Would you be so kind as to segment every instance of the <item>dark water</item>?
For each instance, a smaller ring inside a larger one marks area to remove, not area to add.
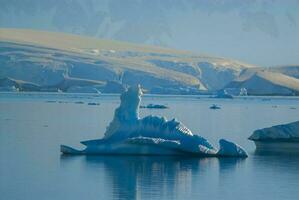
[[[255,129],[293,121],[299,120],[299,100],[280,98],[269,99],[257,98],[225,100],[189,97],[160,97],[148,96],[144,98],[143,104],[152,103],[166,104],[170,109],[158,110],[141,109],[141,117],[149,114],[165,116],[169,119],[176,117],[191,129],[193,133],[202,135],[208,139],[217,147],[217,140],[223,137],[239,143],[248,151],[249,155],[248,159],[223,158],[225,159],[209,158],[172,157],[101,156],[64,156],[59,153],[59,144],[66,144],[80,147],[79,141],[102,137],[105,128],[112,118],[114,109],[119,103],[117,96],[54,95],[26,95],[18,96],[11,94],[0,94],[0,199],[136,199],[279,199],[298,199],[299,191],[299,155],[260,155],[255,153],[253,144],[246,139]],[[221,105],[221,110],[212,110],[208,107],[214,103]],[[88,105],[88,103],[100,103],[100,105]]]

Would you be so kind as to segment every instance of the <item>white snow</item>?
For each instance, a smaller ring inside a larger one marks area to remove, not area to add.
[[[248,94],[253,95],[293,95],[299,93],[299,79],[276,72],[273,72],[262,69],[247,69],[236,79],[225,87],[232,88],[246,88]]]
[[[151,116],[151,115],[141,119],[139,117],[139,109],[142,92],[140,86],[130,88],[120,96],[121,102],[119,107],[115,110],[114,117],[112,121],[107,128],[103,139],[86,141],[80,142],[86,146],[86,149],[81,151],[62,145],[60,150],[64,153],[75,154],[140,154],[147,155],[151,154],[160,155],[181,155],[216,156],[226,156],[247,157],[246,152],[239,146],[231,142],[224,140],[220,140],[220,150],[218,151],[204,138],[198,135],[194,135],[184,124],[174,119],[169,121],[163,117]]]

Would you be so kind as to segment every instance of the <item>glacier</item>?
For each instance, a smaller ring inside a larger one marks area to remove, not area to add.
[[[236,144],[223,139],[219,140],[219,150],[218,150],[210,144],[208,140],[198,135],[193,134],[183,123],[175,119],[168,120],[164,117],[152,116],[153,115],[147,116],[141,119],[139,116],[139,110],[142,93],[141,87],[139,85],[128,88],[120,97],[121,102],[118,108],[116,108],[113,119],[108,126],[102,139],[90,140],[80,142],[87,147],[81,151],[65,145],[61,145],[61,152],[65,154],[101,154],[144,155],[183,155],[211,157],[247,157],[247,153],[243,148]]]
[[[278,125],[270,127],[257,130],[255,130],[251,136],[247,139],[254,141],[256,146],[257,151],[265,152],[294,152],[299,153],[299,121],[298,121],[290,123]]]

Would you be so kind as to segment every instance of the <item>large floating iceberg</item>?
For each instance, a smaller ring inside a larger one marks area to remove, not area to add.
[[[278,125],[254,131],[254,132],[249,138],[249,140],[251,140],[255,142],[257,150],[259,151],[278,152],[299,152],[299,121],[295,122],[289,123],[288,124]]]
[[[121,100],[120,106],[115,110],[114,117],[107,128],[104,137],[101,139],[80,142],[87,147],[83,150],[78,150],[61,144],[61,152],[67,154],[126,154],[149,155],[172,155],[209,156],[224,156],[247,157],[247,153],[238,145],[225,140],[220,140],[220,149],[218,150],[211,145],[205,138],[194,134],[182,123],[174,119],[169,121],[165,117],[150,116],[140,119],[139,116],[139,109],[142,92],[140,86],[132,87],[122,94],[120,98]]]

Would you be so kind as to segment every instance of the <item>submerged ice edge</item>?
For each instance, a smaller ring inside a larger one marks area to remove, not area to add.
[[[176,119],[168,120],[164,117],[152,116],[147,116],[141,119],[139,117],[139,110],[142,93],[141,87],[139,86],[131,87],[120,96],[121,102],[118,108],[116,108],[113,119],[108,126],[103,138],[96,140],[82,141],[81,143],[87,147],[83,150],[78,150],[61,144],[61,152],[67,154],[118,154],[163,155],[178,155],[207,156],[223,157],[227,156],[238,157],[247,157],[246,151],[238,145],[232,142],[222,139],[219,142],[219,151],[214,147],[204,138],[198,135],[194,135],[185,125]]]

